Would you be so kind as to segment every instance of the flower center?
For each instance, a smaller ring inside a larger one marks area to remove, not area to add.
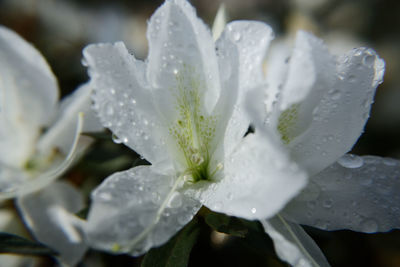
[[[194,183],[203,180],[210,180],[215,172],[210,170],[210,144],[215,135],[216,126],[217,120],[216,116],[207,115],[203,107],[203,94],[198,90],[205,85],[199,79],[195,79],[193,72],[189,74],[189,70],[185,67],[185,72],[174,71],[177,82],[177,89],[174,93],[176,97],[176,105],[178,112],[178,118],[169,129],[169,131],[176,141],[179,148],[183,154],[186,162],[187,169],[185,170],[187,181]]]

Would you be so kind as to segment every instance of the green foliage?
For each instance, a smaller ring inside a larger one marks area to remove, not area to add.
[[[248,232],[248,230],[246,226],[241,219],[235,217],[231,217],[224,214],[212,212],[210,212],[205,216],[205,220],[208,225],[213,229],[219,232],[220,232],[238,237],[245,237]]]
[[[199,236],[200,232],[201,226],[198,219],[194,218],[190,223],[186,225],[186,226],[164,245],[160,247],[151,249],[144,257],[141,266],[144,267],[186,267],[188,264],[190,253]]]
[[[40,243],[36,242],[8,233],[0,232],[0,253],[9,253],[29,255],[44,255],[51,256],[59,254],[55,251]]]

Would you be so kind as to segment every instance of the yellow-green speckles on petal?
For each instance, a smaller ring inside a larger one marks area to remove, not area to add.
[[[289,144],[292,140],[292,138],[291,133],[296,122],[298,118],[298,112],[299,104],[293,104],[293,105],[280,114],[278,121],[278,125],[277,129],[281,136],[282,141],[286,144]]]
[[[116,252],[120,251],[121,247],[118,243],[114,243],[112,246],[111,250],[114,252]]]
[[[216,116],[208,115],[203,108],[204,105],[203,100],[204,83],[201,79],[197,78],[194,70],[190,67],[184,66],[182,71],[175,72],[177,83],[177,88],[172,92],[176,98],[176,107],[178,111],[178,118],[169,129],[169,131],[176,141],[186,160],[187,168],[186,173],[191,176],[191,181],[194,182],[211,179],[210,171],[208,170],[210,157],[209,152],[209,147],[211,142],[215,135],[216,126],[217,120]]]

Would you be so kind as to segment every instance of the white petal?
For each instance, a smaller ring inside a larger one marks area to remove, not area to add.
[[[274,215],[293,197],[302,189],[306,182],[306,175],[295,164],[291,162],[286,154],[278,149],[266,136],[262,136],[250,134],[243,139],[243,141],[232,154],[224,163],[223,176],[220,181],[211,183],[207,188],[200,191],[198,197],[206,206],[215,211],[225,213],[229,215],[241,217],[248,219],[262,219],[270,217]],[[193,195],[197,192],[189,192]],[[199,190],[195,188],[194,191]]]
[[[57,148],[65,154],[67,154],[73,144],[77,121],[78,119],[78,115],[81,111],[84,115],[83,132],[93,132],[100,131],[104,128],[101,125],[99,120],[91,109],[91,88],[86,85],[79,88],[73,93],[62,101],[60,109],[54,125],[42,136],[38,142],[37,147],[39,153],[45,154],[50,152]],[[87,142],[79,144],[80,148],[85,144]]]
[[[177,189],[179,183],[174,176],[157,173],[157,168],[152,166],[139,166],[123,172],[115,173],[104,181],[92,194],[92,203],[86,231],[90,244],[95,248],[111,251],[115,253],[129,253],[136,256],[144,253],[152,247],[159,246],[167,241],[193,217],[200,207],[199,203],[181,194]]]
[[[84,53],[85,59],[89,67],[89,72],[91,79],[89,85],[94,91],[93,99],[95,108],[104,126],[110,128],[118,139],[133,149],[153,164],[165,160],[167,154],[164,149],[162,134],[163,134],[159,128],[161,126],[155,111],[156,109],[152,101],[152,93],[147,89],[143,74],[145,70],[143,62],[137,61],[127,50],[123,43],[117,43],[115,44],[106,44],[92,45],[85,48]]]
[[[58,93],[58,89],[56,80],[48,65],[44,59],[36,49],[25,41],[15,33],[0,25],[0,133],[0,150],[9,152],[7,153],[0,153],[0,161],[8,165],[18,167],[22,166],[32,152],[33,148],[33,144],[39,133],[40,128],[48,123],[53,114],[57,103]]]
[[[157,107],[168,122],[169,121],[175,119],[179,111],[176,107],[176,98],[173,90],[177,88],[177,73],[181,73],[185,81],[190,82],[194,82],[197,86],[200,94],[204,94],[203,99],[203,105],[206,111],[210,114],[218,99],[220,92],[220,85],[218,67],[214,43],[209,30],[201,20],[197,18],[194,8],[186,0],[172,0],[166,2],[160,7],[156,11],[151,18],[148,27],[147,36],[149,43],[149,50],[147,76],[150,84],[154,91],[154,96],[157,102]]]
[[[83,200],[81,194],[74,188],[70,185],[64,182],[55,182],[42,191],[21,197],[17,199],[17,204],[25,222],[36,238],[41,242],[49,246],[60,253],[59,260],[63,263],[70,265],[75,265],[80,261],[87,249],[83,241],[81,221],[72,214],[77,212],[83,208]]]
[[[59,93],[56,79],[47,63],[40,53],[32,46],[15,33],[0,25],[0,45],[1,79],[4,83],[1,87],[3,94],[12,96],[12,99],[4,99],[2,103],[2,112],[7,112],[7,115],[16,116],[21,115],[24,122],[39,125],[44,125],[49,122],[57,103]],[[16,90],[16,92],[6,92],[10,90]],[[7,101],[12,101],[13,106]]]
[[[372,156],[366,156],[360,157],[348,154],[341,158],[334,164],[313,177],[307,188],[296,198],[291,202],[285,210],[290,219],[296,222],[328,230],[347,229],[364,232],[388,231],[400,227],[400,198],[399,194],[400,188],[400,161],[389,158],[383,158]]]
[[[236,21],[228,24],[225,31],[227,36],[224,38],[229,38],[231,42],[235,44],[237,50],[239,55],[239,87],[243,89],[243,94],[248,90],[258,86],[264,82],[263,65],[264,58],[270,43],[274,37],[274,34],[270,26],[264,23],[255,21]]]
[[[279,65],[276,66],[278,70],[274,70],[274,66],[271,66],[271,73],[276,80],[286,76],[285,84],[278,84],[278,93],[281,86],[281,96],[276,98],[278,102],[275,112],[271,118],[271,125],[277,128],[285,144],[289,144],[289,148],[296,141],[296,137],[300,135],[309,128],[312,119],[313,111],[329,88],[332,88],[335,80],[335,60],[329,53],[327,48],[323,45],[322,41],[308,33],[300,31],[297,35],[295,46],[291,56],[287,59],[289,63],[287,73],[281,69],[286,68]],[[269,89],[276,89],[272,88],[267,88],[267,97],[275,100],[276,96],[270,95]],[[284,55],[283,50],[280,55]],[[271,85],[276,87],[276,84]]]
[[[301,226],[285,220],[282,216],[278,215],[270,219],[261,221],[267,234],[272,238],[276,252],[281,259],[293,266],[312,267],[319,267],[330,266],[322,252],[311,238],[301,227]]]
[[[381,81],[384,69],[384,64],[382,60],[378,58],[374,51],[369,49],[360,48],[352,51],[339,60],[337,64],[337,72],[328,74],[320,79],[319,86],[324,86],[325,92],[324,96],[311,113],[312,117],[308,119],[311,122],[300,122],[309,124],[307,130],[301,135],[296,137],[289,145],[292,151],[293,157],[312,174],[317,173],[331,164],[346,152],[350,150],[362,132],[364,126],[369,116],[370,109],[377,85]],[[330,86],[332,78],[336,80],[332,87]],[[302,117],[298,120],[304,120]]]
[[[215,18],[212,27],[212,33],[214,41],[215,41],[219,38],[225,27],[227,23],[227,14],[226,8],[224,3],[221,3],[219,7]]]
[[[273,37],[272,31],[270,27],[263,23],[251,21],[239,21],[228,24],[217,43],[217,47],[222,87],[221,96],[214,112],[216,114],[223,114],[227,118],[222,118],[220,124],[223,129],[225,135],[224,142],[224,148],[225,155],[229,155],[243,137],[247,130],[250,124],[250,120],[244,110],[245,95],[247,91],[263,83],[262,62],[269,44]],[[226,126],[225,121],[228,122]]]

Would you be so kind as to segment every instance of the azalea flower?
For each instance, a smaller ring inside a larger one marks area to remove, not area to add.
[[[89,67],[90,85],[94,90],[94,106],[104,126],[112,130],[117,142],[123,143],[133,149],[150,162],[151,166],[140,166],[110,175],[92,194],[92,203],[86,227],[87,239],[92,247],[119,253],[142,254],[152,247],[161,245],[192,219],[203,204],[214,211],[253,220],[268,218],[274,215],[293,197],[298,194],[306,182],[306,174],[291,160],[287,151],[268,134],[245,135],[250,124],[244,108],[245,92],[263,85],[262,63],[268,45],[273,36],[271,28],[262,22],[240,21],[229,23],[215,44],[209,30],[198,18],[192,6],[184,0],[171,0],[164,3],[151,17],[148,27],[149,54],[146,61],[137,60],[122,43],[89,45],[84,51],[85,60]]]
[[[92,143],[91,138],[79,137],[80,132],[98,130],[99,126],[94,117],[90,115],[90,88],[82,87],[58,105],[57,100],[59,96],[57,81],[46,62],[39,52],[15,33],[0,25],[0,152],[0,199],[16,198],[16,203],[26,223],[38,240],[51,246],[60,253],[61,262],[73,265],[78,261],[86,250],[86,245],[80,240],[80,234],[72,225],[82,223],[68,212],[75,213],[83,207],[83,201],[79,192],[70,185],[64,182],[52,182],[66,171],[76,157]],[[78,112],[85,112],[87,120],[84,127],[82,114],[78,116]],[[46,186],[46,191],[36,192]]]
[[[377,86],[383,81],[384,63],[373,50],[365,48],[357,48],[342,56],[331,55],[321,40],[308,33],[299,31],[292,53],[284,46],[277,47],[271,51],[266,68],[266,85],[251,92],[248,96],[247,107],[255,126],[255,134],[267,132],[290,151],[291,159],[306,171],[310,178],[308,184],[297,197],[290,201],[283,211],[272,219],[263,221],[265,229],[273,239],[278,255],[283,259],[296,266],[329,266],[320,250],[297,223],[303,224],[326,230],[348,229],[367,233],[388,231],[400,227],[399,212],[400,161],[390,158],[347,154],[359,137],[369,116],[371,106]]]

